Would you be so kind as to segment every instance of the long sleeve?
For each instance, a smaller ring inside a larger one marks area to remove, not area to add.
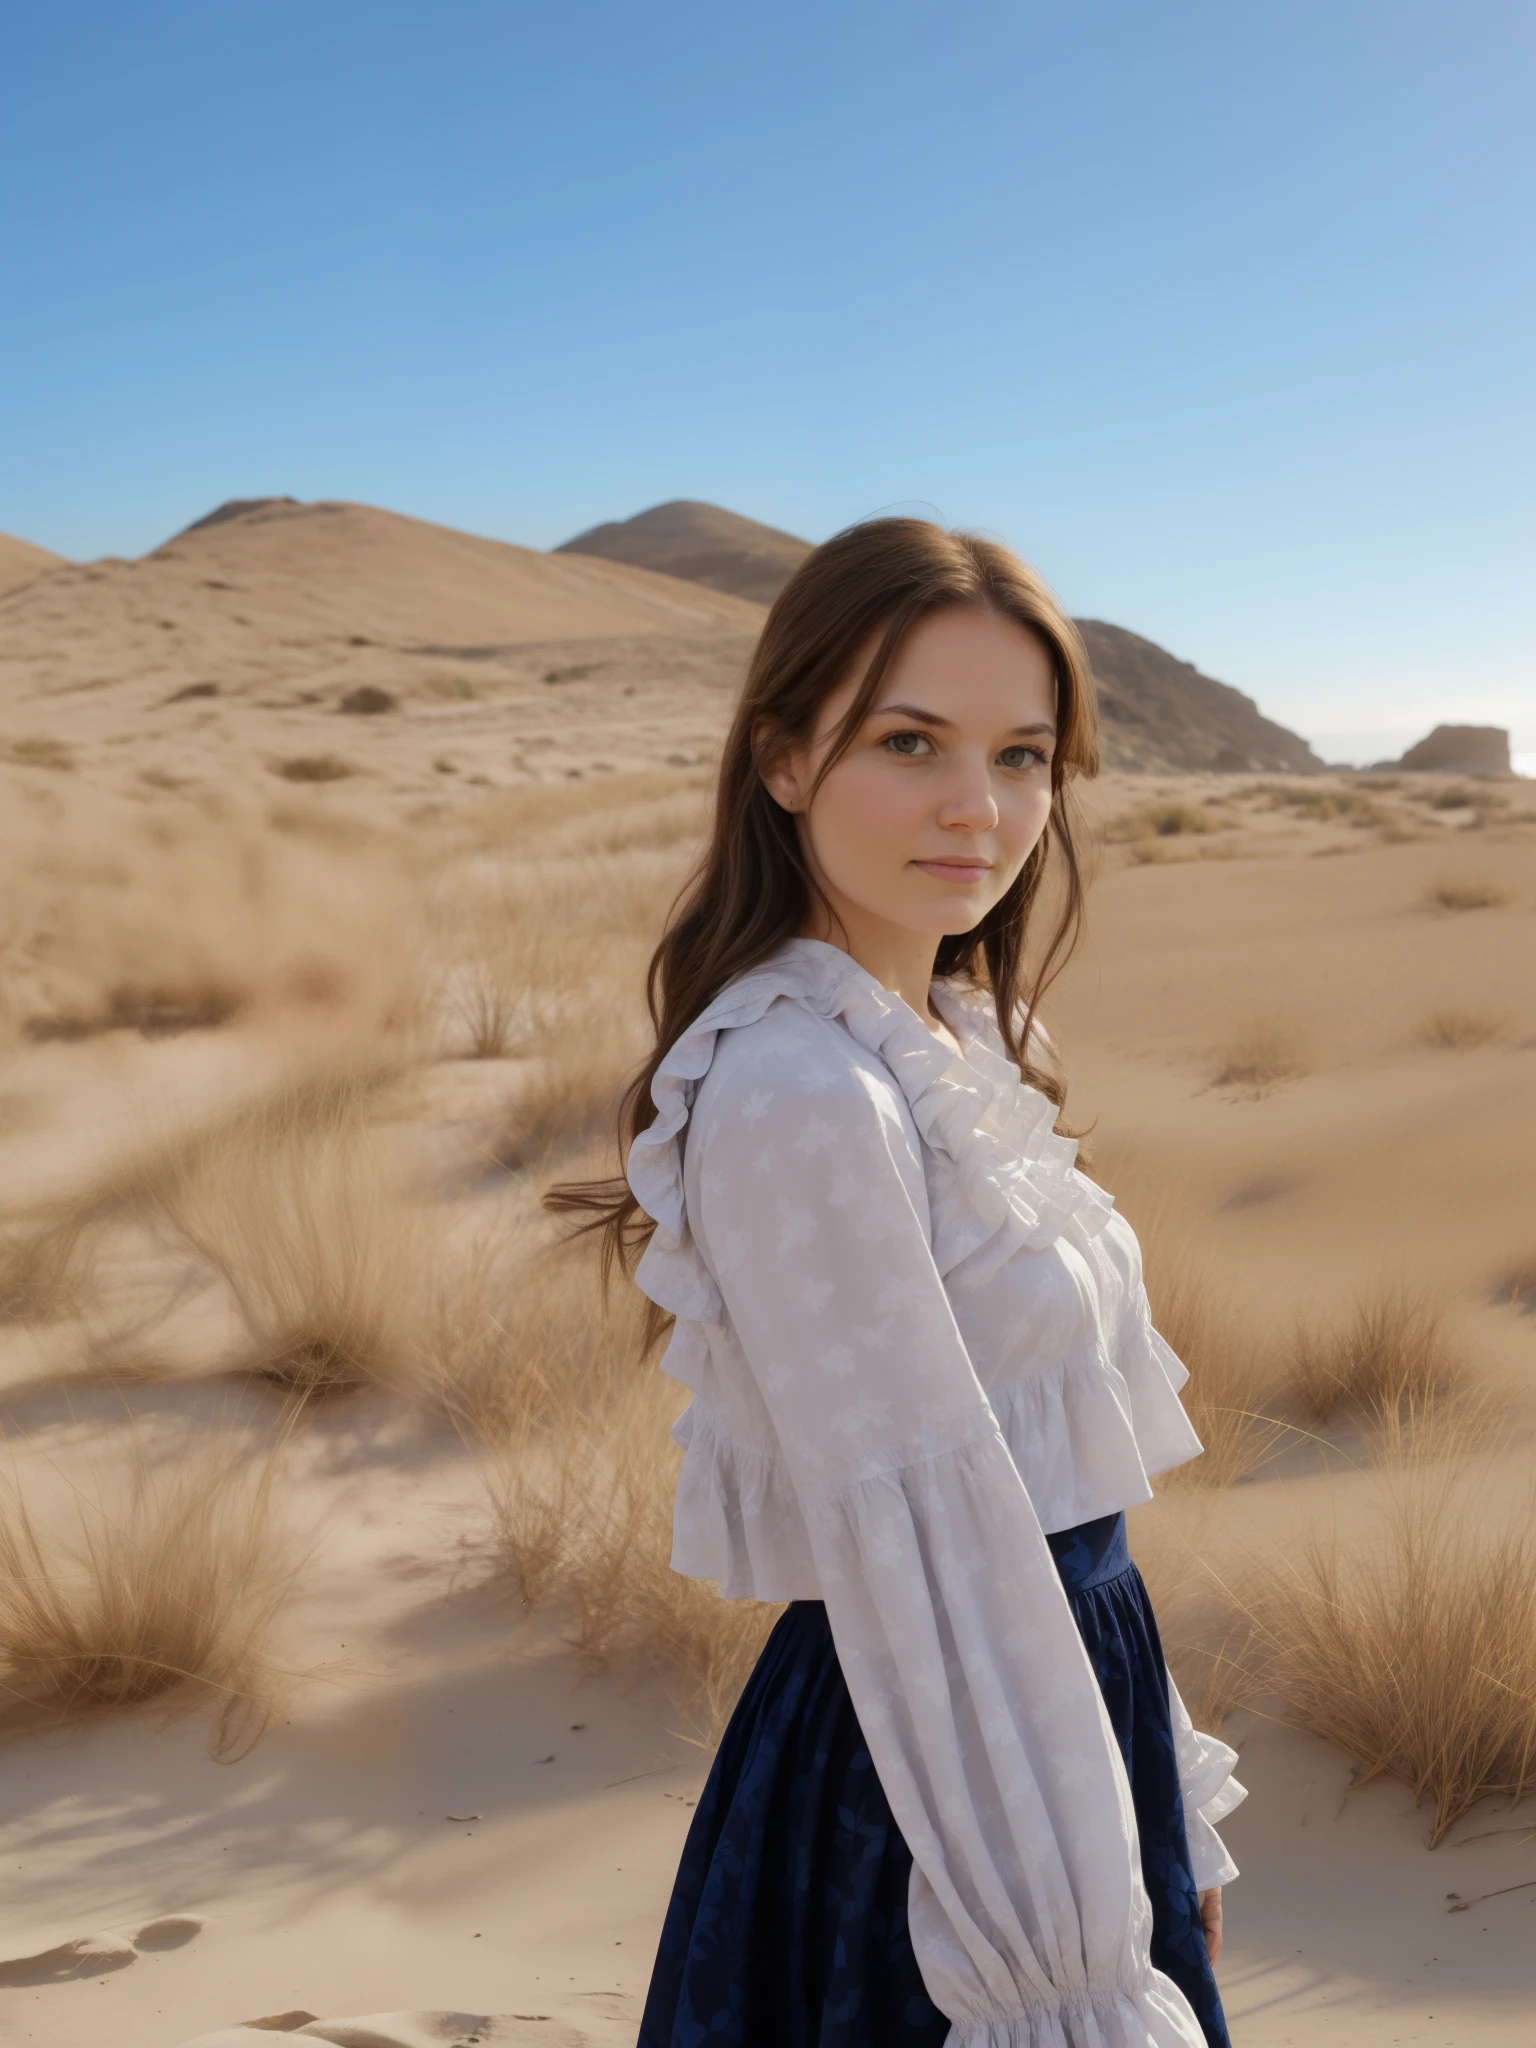
[[[967,1354],[933,1255],[921,1151],[904,1103],[878,1073],[826,1050],[831,1027],[810,1018],[729,1033],[698,1093],[686,1146],[687,1224],[724,1305],[719,1340],[740,1345],[799,1497],[839,1659],[892,1811],[915,1858],[909,1923],[929,1994],[953,2023],[952,2048],[1200,2048],[1203,2036],[1181,1993],[1148,1963],[1150,1911],[1140,1877],[1130,1791],[1102,1701],[1028,1495]]]

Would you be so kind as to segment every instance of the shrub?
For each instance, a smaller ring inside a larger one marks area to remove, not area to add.
[[[490,1512],[489,1556],[529,1609],[557,1604],[569,1611],[574,1645],[596,1660],[623,1659],[661,1665],[679,1682],[683,1707],[712,1731],[722,1725],[778,1611],[760,1603],[722,1600],[713,1586],[679,1576],[670,1567],[672,1502],[681,1455],[669,1432],[682,1398],[680,1388],[640,1355],[643,1303],[623,1282],[605,1300],[591,1244],[551,1247],[548,1223],[531,1213],[494,1245],[485,1245],[443,1302],[430,1379],[437,1398],[483,1450]]]
[[[292,797],[264,818],[179,798],[146,806],[70,787],[57,809],[13,804],[0,814],[0,864],[6,872],[0,928],[0,1018],[26,1037],[65,1042],[120,1028],[155,1036],[293,1009],[378,1033],[401,1010],[420,970],[420,880],[398,838]]]
[[[140,1445],[116,1481],[71,1476],[70,1505],[43,1516],[13,1477],[0,1485],[0,1688],[14,1704],[51,1719],[161,1703],[209,1706],[215,1718],[214,1753],[226,1756],[249,1747],[263,1733],[272,1713],[272,1676],[264,1650],[268,1629],[292,1581],[294,1562],[274,1536],[269,1513],[269,1465],[254,1466],[237,1446],[204,1440],[153,1461]]]
[[[1506,893],[1495,884],[1488,880],[1444,878],[1432,885],[1426,898],[1430,906],[1449,911],[1470,911],[1503,905],[1507,900]]]
[[[1281,1376],[1271,1347],[1257,1337],[1248,1317],[1216,1281],[1194,1242],[1191,1222],[1166,1195],[1153,1197],[1143,1206],[1136,1202],[1137,1167],[1129,1165],[1115,1175],[1116,1183],[1128,1182],[1143,1254],[1146,1280],[1155,1326],[1188,1368],[1190,1377],[1180,1396],[1205,1449],[1202,1456],[1168,1474],[1169,1483],[1219,1489],[1248,1476],[1262,1464],[1284,1433],[1285,1425],[1270,1412]]]
[[[1458,1050],[1475,1049],[1489,1044],[1500,1036],[1504,1020],[1491,1014],[1458,1010],[1445,1010],[1435,1014],[1425,1025],[1421,1034],[1426,1044],[1437,1049]]]
[[[1298,1078],[1308,1072],[1308,1059],[1300,1035],[1291,1027],[1272,1019],[1259,1017],[1238,1030],[1213,1054],[1211,1068],[1212,1085],[1240,1087],[1261,1095],[1281,1081]]]
[[[1517,1261],[1499,1275],[1494,1287],[1494,1300],[1513,1306],[1525,1314],[1536,1314],[1536,1256]]]
[[[426,1214],[402,1183],[401,1168],[369,1114],[378,1090],[391,1076],[386,1068],[376,1073],[335,1073],[283,1087],[205,1128],[140,1169],[122,1190],[133,1214],[193,1253],[231,1295],[250,1339],[249,1363],[263,1375],[307,1393],[378,1381],[399,1384],[409,1379],[420,1303],[433,1269]]]
[[[1267,797],[1271,809],[1285,808],[1293,810],[1316,822],[1325,823],[1346,820],[1356,827],[1374,827],[1386,824],[1391,815],[1372,796],[1352,787],[1324,786],[1318,787],[1268,783],[1260,785],[1251,793]]]
[[[1354,1755],[1362,1779],[1391,1774],[1436,1808],[1431,1847],[1480,1800],[1496,1794],[1515,1802],[1536,1789],[1536,1538],[1526,1523],[1512,1530],[1488,1529],[1471,1504],[1454,1502],[1421,1475],[1390,1500],[1381,1541],[1345,1548],[1337,1540],[1313,1539],[1294,1561],[1262,1572],[1245,1599],[1252,1634],[1246,1658],[1250,1688],[1279,1690],[1302,1725]]]
[[[333,753],[290,757],[271,763],[271,772],[288,781],[302,783],[325,783],[347,778],[357,772],[352,765]]]
[[[29,735],[13,739],[0,738],[0,759],[17,766],[36,767],[68,772],[75,767],[74,751],[67,742],[50,735]]]
[[[0,1241],[0,1312],[29,1323],[78,1317],[89,1363],[117,1371],[130,1364],[178,1306],[211,1288],[222,1289],[244,1330],[241,1363],[302,1392],[320,1392],[371,1381],[409,1383],[422,1308],[436,1272],[434,1218],[405,1184],[401,1167],[375,1117],[377,1099],[396,1071],[389,1068],[324,1070],[304,1080],[286,1080],[263,1095],[107,1166],[95,1183]],[[126,1287],[113,1288],[114,1262],[101,1254],[127,1245],[136,1253]]]
[[[1399,1285],[1386,1285],[1362,1298],[1345,1322],[1331,1327],[1302,1323],[1292,1338],[1289,1363],[1291,1383],[1305,1410],[1315,1421],[1328,1421],[1341,1406],[1382,1422],[1429,1406],[1447,1396],[1462,1380],[1463,1366],[1444,1338],[1442,1315],[1426,1296]]]
[[[1110,824],[1109,837],[1115,841],[1130,841],[1154,837],[1165,838],[1191,834],[1200,835],[1231,828],[1230,821],[1214,817],[1210,810],[1182,801],[1143,804],[1121,814]]]

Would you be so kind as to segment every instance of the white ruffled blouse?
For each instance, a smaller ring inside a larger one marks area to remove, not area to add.
[[[939,980],[932,999],[963,1050],[957,1058],[910,1008],[835,946],[797,938],[726,988],[667,1053],[652,1082],[657,1118],[630,1148],[628,1182],[656,1227],[636,1274],[644,1293],[677,1318],[663,1364],[694,1396],[674,1432],[685,1449],[674,1514],[674,1567],[737,1597],[823,1600],[851,1697],[895,1818],[913,1854],[909,1923],[924,1980],[960,2048],[1202,2048],[1203,2035],[1180,1991],[1148,1962],[1149,1922],[1128,1779],[1044,1536],[1149,1499],[1149,1477],[1200,1452],[1176,1391],[1188,1374],[1151,1325],[1136,1238],[1054,1129],[1055,1107],[1009,1061],[987,995]],[[1197,1731],[1168,1681],[1195,1879],[1202,1889],[1237,1875],[1212,1825],[1241,1800],[1231,1748]]]

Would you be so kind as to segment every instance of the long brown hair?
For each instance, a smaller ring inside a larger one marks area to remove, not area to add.
[[[1057,699],[1051,818],[1015,882],[973,930],[941,939],[935,974],[966,977],[991,991],[1003,1040],[1024,1077],[1061,1108],[1065,1093],[1058,1075],[1035,1061],[1031,1029],[1038,1000],[1066,964],[1082,926],[1084,889],[1073,829],[1070,782],[1098,770],[1097,717],[1092,673],[1080,636],[1041,579],[1011,551],[985,538],[910,518],[882,518],[843,531],[807,555],[775,599],[754,652],[721,760],[710,844],[673,910],[646,977],[656,1047],[622,1098],[617,1121],[621,1159],[656,1114],[649,1090],[658,1064],[679,1036],[726,986],[804,930],[816,890],[793,818],[768,792],[762,771],[782,750],[811,740],[823,702],[848,677],[862,649],[879,633],[877,648],[821,764],[810,795],[853,741],[905,636],[923,617],[950,608],[984,609],[1012,620],[1038,637],[1051,656]],[[580,1215],[579,1231],[602,1231],[605,1275],[617,1260],[629,1268],[654,1229],[622,1177],[554,1185],[543,1196],[548,1207]],[[1059,914],[1026,978],[1025,956],[1030,920],[1054,855],[1060,858]]]

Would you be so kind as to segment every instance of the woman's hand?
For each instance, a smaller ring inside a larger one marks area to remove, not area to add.
[[[1223,1941],[1222,1889],[1218,1887],[1199,1893],[1200,1913],[1210,1960],[1214,1965],[1220,1954]]]

